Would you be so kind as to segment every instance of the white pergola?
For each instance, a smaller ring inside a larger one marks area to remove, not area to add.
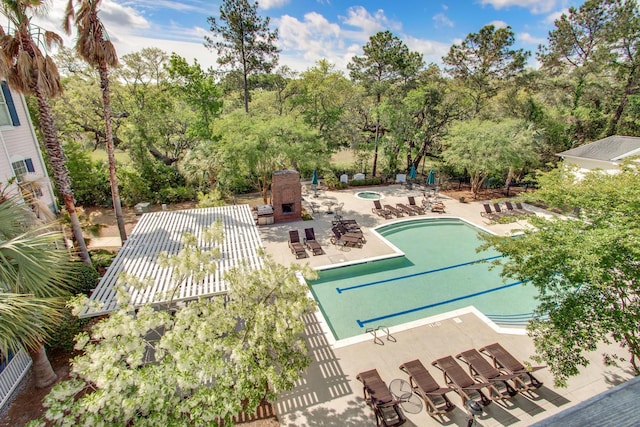
[[[131,303],[135,306],[166,301],[166,295],[175,285],[171,280],[172,268],[160,268],[157,263],[158,253],[176,254],[183,248],[181,237],[185,232],[189,232],[200,238],[202,231],[218,221],[222,222],[224,233],[224,240],[218,245],[221,255],[215,272],[199,282],[188,281],[180,286],[175,295],[174,301],[184,301],[226,293],[229,285],[224,279],[224,275],[229,269],[242,265],[256,269],[262,267],[262,261],[259,255],[262,243],[249,205],[234,205],[220,207],[148,213],[143,214],[89,299],[99,302],[100,308],[95,310],[90,303],[79,317],[89,317],[106,314],[117,309],[115,285],[122,271],[134,275],[140,279],[150,278],[153,284],[142,290],[129,289],[131,296]],[[204,249],[212,248],[211,244],[201,241],[198,246]]]

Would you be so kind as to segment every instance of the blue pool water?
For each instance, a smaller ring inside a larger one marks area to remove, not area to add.
[[[319,278],[308,283],[337,341],[364,333],[366,329],[381,326],[389,327],[439,314],[472,305],[498,323],[508,326],[523,326],[536,304],[534,287],[520,282],[506,281],[500,278],[500,268],[490,269],[488,261],[500,258],[500,254],[491,250],[476,253],[476,249],[481,243],[478,234],[481,230],[457,219],[419,219],[392,224],[376,229],[380,234],[403,252],[406,256],[319,271]]]

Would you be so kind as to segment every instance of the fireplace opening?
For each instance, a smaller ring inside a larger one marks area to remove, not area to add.
[[[289,214],[294,213],[295,208],[294,203],[285,203],[287,204],[282,204],[282,213],[285,214]]]

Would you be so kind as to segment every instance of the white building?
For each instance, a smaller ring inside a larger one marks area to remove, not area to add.
[[[0,185],[5,196],[21,194],[25,200],[36,200],[42,205],[46,206],[53,212],[57,211],[53,190],[44,162],[29,114],[24,96],[10,90],[6,82],[1,81],[0,112]]]
[[[565,164],[578,167],[578,174],[583,175],[590,171],[598,169],[610,173],[618,172],[620,163],[625,159],[640,155],[640,137],[622,136],[615,135],[556,154],[564,160]]]

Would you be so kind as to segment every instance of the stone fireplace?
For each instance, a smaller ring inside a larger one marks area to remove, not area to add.
[[[290,170],[275,171],[272,176],[271,191],[271,199],[273,208],[274,222],[281,222],[301,220],[302,209],[301,200],[301,189],[300,176],[299,172]]]

